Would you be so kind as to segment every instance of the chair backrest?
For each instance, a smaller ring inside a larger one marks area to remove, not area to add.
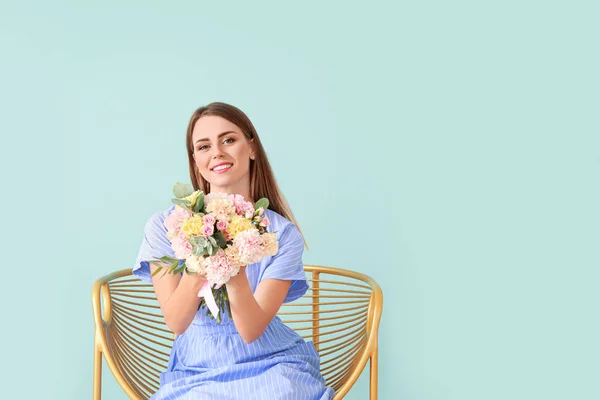
[[[320,355],[321,371],[328,385],[336,391],[336,399],[344,397],[371,358],[371,398],[377,398],[377,335],[383,300],[381,290],[375,281],[366,275],[342,269],[320,266],[304,265],[305,271],[308,275],[309,289],[303,297],[289,304],[283,304],[278,313],[281,320],[307,340],[312,340]],[[108,275],[96,281],[92,291],[95,327],[94,399],[100,399],[101,383],[101,360],[103,354],[113,375],[131,399],[147,399],[158,390],[160,373],[166,370],[174,335],[166,326],[152,286],[132,276],[130,268]]]

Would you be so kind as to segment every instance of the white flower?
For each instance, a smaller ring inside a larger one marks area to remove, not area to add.
[[[191,272],[200,273],[205,273],[204,258],[203,256],[197,256],[193,255],[186,259],[186,265],[187,269]]]

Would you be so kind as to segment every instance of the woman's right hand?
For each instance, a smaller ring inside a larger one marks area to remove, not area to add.
[[[206,275],[199,273],[193,273],[189,274],[184,271],[183,274],[182,279],[180,283],[186,285],[196,291],[196,293],[201,289],[207,280]]]

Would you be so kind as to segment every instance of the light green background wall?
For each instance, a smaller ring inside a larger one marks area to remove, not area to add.
[[[243,109],[256,125],[281,186],[304,230],[311,250],[305,253],[305,263],[329,265],[366,272],[382,284],[385,300],[380,336],[380,398],[425,400],[600,399],[598,306],[600,197],[598,9],[592,1],[558,1],[294,2],[177,2],[9,2],[0,5],[0,131],[2,135],[2,306],[2,397],[14,399],[85,399],[91,396],[93,327],[90,290],[95,279],[113,270],[132,267],[149,214],[168,207],[173,182],[188,180],[183,131],[194,108],[212,101],[227,101]],[[104,375],[105,399],[125,399],[111,375]],[[367,399],[369,375],[365,373],[347,399]]]

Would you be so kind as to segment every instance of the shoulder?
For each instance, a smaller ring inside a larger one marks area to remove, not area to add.
[[[264,214],[268,217],[270,224],[267,228],[267,232],[276,232],[276,236],[279,240],[283,235],[287,236],[291,233],[299,232],[299,231],[295,224],[280,214],[270,209],[266,209]]]
[[[304,249],[304,240],[298,228],[294,223],[275,211],[269,209],[265,210],[265,215],[269,218],[270,224],[267,228],[267,232],[276,232],[276,239],[279,243],[280,246],[291,247],[300,249]]]
[[[150,215],[150,216],[147,220],[146,225],[146,229],[162,229],[167,230],[164,226],[164,222],[167,217],[176,206],[174,204],[167,208],[157,211]]]

